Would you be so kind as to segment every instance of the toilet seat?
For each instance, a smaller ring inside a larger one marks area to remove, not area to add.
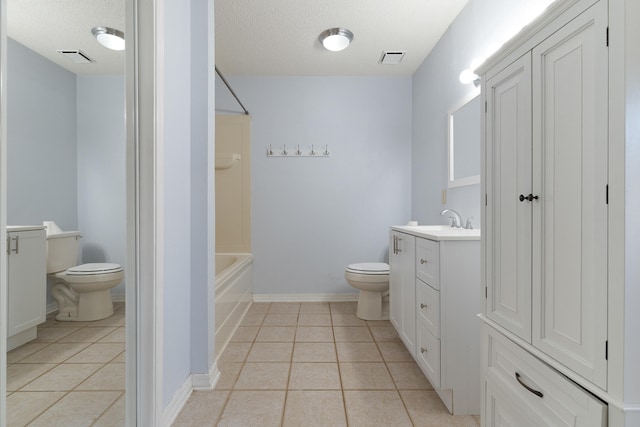
[[[66,270],[65,274],[69,276],[88,276],[104,274],[115,273],[122,271],[123,269],[119,264],[111,263],[87,263],[72,267]]]
[[[357,263],[355,264],[351,264],[346,267],[346,272],[351,273],[362,275],[389,275],[389,265],[386,263]]]

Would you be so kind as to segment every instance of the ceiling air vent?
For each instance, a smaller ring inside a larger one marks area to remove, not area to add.
[[[80,50],[58,50],[58,52],[74,63],[80,64],[87,63],[91,63],[96,62]]]
[[[381,64],[390,64],[392,65],[399,64],[405,55],[406,51],[383,51],[382,55],[379,62]]]

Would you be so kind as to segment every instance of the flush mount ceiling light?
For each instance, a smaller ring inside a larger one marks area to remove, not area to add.
[[[124,32],[108,27],[94,27],[91,31],[93,35],[97,40],[101,44],[106,47],[113,50],[125,50]]]
[[[332,28],[322,32],[319,37],[320,42],[321,42],[325,49],[332,51],[340,51],[346,48],[350,43],[354,37],[353,33],[347,29],[341,28]]]

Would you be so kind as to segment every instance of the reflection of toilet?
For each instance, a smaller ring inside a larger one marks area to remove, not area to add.
[[[349,264],[345,272],[345,279],[350,285],[359,290],[359,297],[356,316],[365,320],[387,320],[389,317],[389,301],[388,297],[389,281],[389,265],[385,263],[361,263],[357,264]]]
[[[76,231],[68,232],[54,232],[47,235],[47,273],[53,280],[52,295],[58,303],[58,314],[55,318],[60,321],[92,321],[102,319],[110,316],[114,313],[110,290],[123,281],[124,277],[123,269],[119,264],[103,263],[93,263],[76,265],[79,252],[79,243],[80,233]]]

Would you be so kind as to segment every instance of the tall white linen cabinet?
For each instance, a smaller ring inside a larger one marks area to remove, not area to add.
[[[484,426],[640,426],[640,201],[640,0],[559,0],[481,66],[483,122],[482,193],[482,320],[482,421]]]

